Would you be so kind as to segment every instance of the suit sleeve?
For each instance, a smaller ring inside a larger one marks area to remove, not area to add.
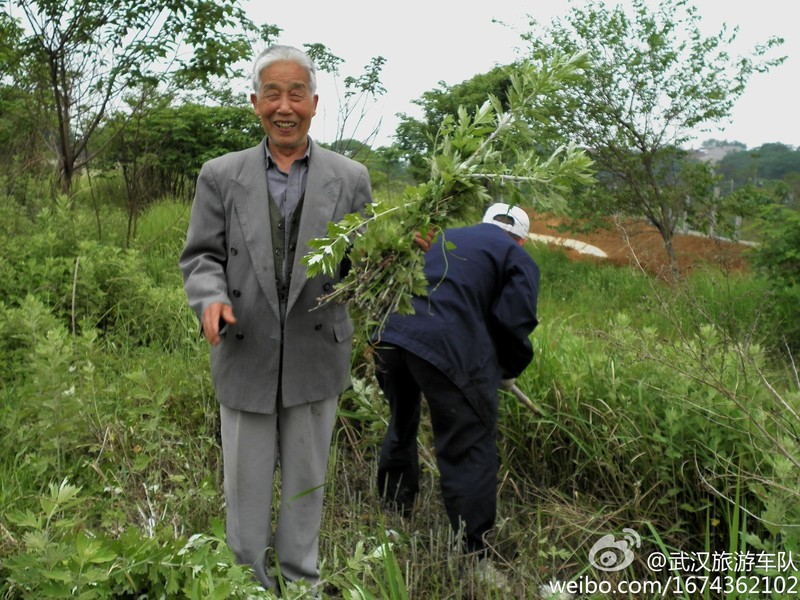
[[[504,275],[501,289],[492,307],[490,318],[492,335],[504,378],[518,377],[530,363],[533,357],[533,348],[529,338],[538,323],[537,316],[537,303],[539,283],[539,268],[525,251],[519,248],[520,252],[510,252],[504,266]]]
[[[207,307],[214,302],[230,304],[225,271],[227,260],[226,227],[226,215],[220,191],[211,166],[207,163],[202,168],[198,179],[195,197],[192,207],[186,242],[179,260],[189,304],[199,319]]]

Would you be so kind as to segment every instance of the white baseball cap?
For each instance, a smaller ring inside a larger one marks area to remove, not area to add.
[[[528,216],[520,206],[513,206],[503,203],[495,203],[488,208],[483,218],[483,222],[494,224],[519,238],[524,239],[528,237],[530,226],[530,221]]]

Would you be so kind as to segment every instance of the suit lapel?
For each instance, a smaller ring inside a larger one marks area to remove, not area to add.
[[[233,175],[233,201],[238,219],[258,282],[269,304],[277,317],[279,313],[279,304],[275,280],[273,251],[269,210],[264,148],[263,143],[245,152],[244,158],[239,164],[241,170]]]

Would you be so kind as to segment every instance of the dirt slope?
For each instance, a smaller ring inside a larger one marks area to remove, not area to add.
[[[575,250],[564,248],[572,259],[606,262],[622,265],[635,264],[636,260],[649,271],[658,274],[668,272],[668,262],[662,238],[656,229],[647,222],[639,220],[627,220],[619,222],[609,219],[607,228],[600,228],[588,233],[559,229],[565,221],[555,216],[527,211],[530,217],[532,233],[579,240],[601,249],[607,254],[607,258],[600,258],[580,253]],[[686,272],[701,265],[714,265],[726,270],[744,270],[748,268],[745,251],[749,246],[691,235],[675,234],[674,244],[682,271]]]

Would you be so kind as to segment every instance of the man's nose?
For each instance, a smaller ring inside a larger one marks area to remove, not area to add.
[[[289,100],[288,94],[281,95],[278,107],[279,112],[291,112],[292,108],[291,109],[291,104]]]

